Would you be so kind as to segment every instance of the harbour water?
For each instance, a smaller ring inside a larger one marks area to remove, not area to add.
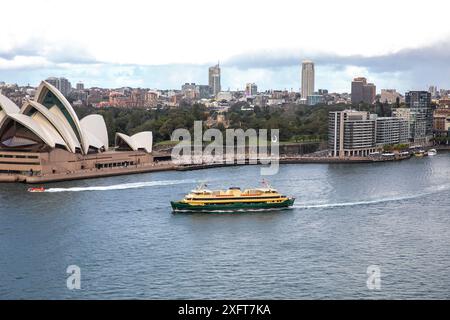
[[[365,164],[301,164],[281,165],[278,175],[268,177],[272,185],[284,193],[296,197],[295,207],[289,210],[239,214],[172,214],[169,201],[179,199],[199,182],[206,182],[210,188],[226,188],[230,186],[252,187],[261,181],[259,166],[228,167],[186,172],[163,172],[48,184],[46,193],[27,193],[25,184],[0,184],[0,298],[8,299],[25,298],[49,299],[188,298],[260,299],[361,298],[377,299],[388,298],[450,298],[450,153],[441,152],[436,156],[396,162]],[[68,265],[78,265],[81,271],[81,290],[69,290],[66,286]],[[367,267],[374,264],[380,268],[381,288],[370,291],[367,286]]]

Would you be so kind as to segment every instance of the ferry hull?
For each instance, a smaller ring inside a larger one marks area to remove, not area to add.
[[[276,203],[259,202],[259,203],[255,202],[251,203],[238,202],[227,204],[214,204],[196,205],[192,205],[188,203],[180,201],[176,202],[171,202],[171,205],[174,212],[198,212],[231,211],[255,211],[260,210],[281,209],[290,207],[294,204],[295,198],[290,198],[282,202]]]

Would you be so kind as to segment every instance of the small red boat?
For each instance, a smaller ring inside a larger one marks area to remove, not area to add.
[[[27,192],[28,191],[29,192],[44,192],[45,190],[45,188],[43,187],[31,187],[33,188],[28,188]]]

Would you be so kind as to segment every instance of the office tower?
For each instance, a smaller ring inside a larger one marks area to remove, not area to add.
[[[82,91],[83,89],[84,91],[84,84],[82,82],[78,82],[76,85],[76,90]]]
[[[375,100],[376,94],[376,86],[372,83],[367,83],[367,79],[363,77],[357,77],[352,81],[351,90],[351,100],[353,104],[365,103],[369,104],[373,104]]]
[[[434,98],[438,96],[438,90],[437,86],[432,85],[431,87],[430,85],[428,92],[432,95],[430,96]]]
[[[301,80],[301,99],[306,100],[309,95],[313,95],[314,91],[315,72],[314,68],[314,64],[312,61],[308,60],[304,60],[302,63]]]
[[[71,84],[67,79],[63,77],[59,78],[53,77],[51,77],[46,79],[46,82],[50,83],[52,85],[56,88],[66,97],[68,96],[72,89]]]
[[[255,96],[257,93],[257,85],[254,83],[247,83],[246,86],[245,92],[246,96]]]
[[[211,89],[211,94],[215,96],[221,91],[221,77],[219,64],[216,65],[209,68],[209,83],[208,83]]]
[[[406,105],[410,110],[410,115],[409,120],[411,137],[414,142],[421,144],[428,143],[432,136],[433,124],[433,112],[431,104],[431,93],[424,91],[410,91],[405,94],[405,101]]]
[[[209,98],[210,94],[210,89],[209,85],[197,85],[197,89],[199,96],[200,99],[204,99]]]

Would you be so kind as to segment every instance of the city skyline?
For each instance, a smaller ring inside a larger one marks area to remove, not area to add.
[[[371,8],[371,16],[385,16],[384,8],[389,7],[393,19],[408,20],[420,19],[421,25],[406,23],[398,28],[391,28],[390,23],[367,25],[356,29],[353,22],[343,18],[350,14],[354,16],[367,14],[355,1],[349,1],[349,6],[342,6],[331,1],[299,4],[283,1],[274,6],[244,4],[232,2],[223,5],[216,19],[233,18],[237,11],[259,13],[248,15],[238,24],[219,24],[214,28],[204,28],[204,21],[209,9],[199,0],[194,5],[176,1],[154,4],[146,4],[132,0],[125,6],[111,4],[108,16],[97,15],[103,5],[99,3],[84,3],[71,7],[73,17],[83,16],[83,21],[97,21],[94,28],[91,23],[71,23],[67,21],[64,6],[53,0],[45,7],[31,1],[6,2],[2,10],[13,13],[3,17],[3,25],[15,25],[0,34],[0,81],[36,85],[50,76],[65,77],[75,82],[81,80],[89,87],[119,87],[123,86],[173,89],[186,82],[205,83],[204,69],[214,64],[217,60],[221,61],[223,90],[241,88],[248,82],[257,83],[260,90],[277,89],[298,90],[298,65],[305,57],[313,60],[318,67],[316,71],[316,87],[336,92],[350,92],[350,80],[358,76],[369,78],[380,88],[395,88],[400,91],[426,89],[430,84],[449,89],[450,30],[446,22],[445,10],[434,10],[443,4],[433,0],[426,6],[412,3],[406,7],[401,4],[384,1],[378,6]],[[314,32],[303,34],[301,43],[295,39],[301,26],[297,24],[296,11],[312,12],[321,7],[321,19],[314,15],[302,15],[303,24],[314,26]],[[31,28],[16,22],[14,13],[20,13],[23,21],[50,14],[54,19],[42,19],[41,23]],[[202,38],[181,36],[180,24],[203,31]],[[242,35],[246,27],[259,25],[250,42]],[[259,23],[259,19],[270,19],[277,23],[266,26]],[[233,35],[233,42],[218,41],[219,37],[225,38]],[[148,20],[148,12],[171,13],[157,15]],[[53,28],[58,24],[65,28]],[[327,24],[318,23],[326,19]],[[162,28],[165,32],[155,33]],[[119,25],[115,21],[125,22]]]

